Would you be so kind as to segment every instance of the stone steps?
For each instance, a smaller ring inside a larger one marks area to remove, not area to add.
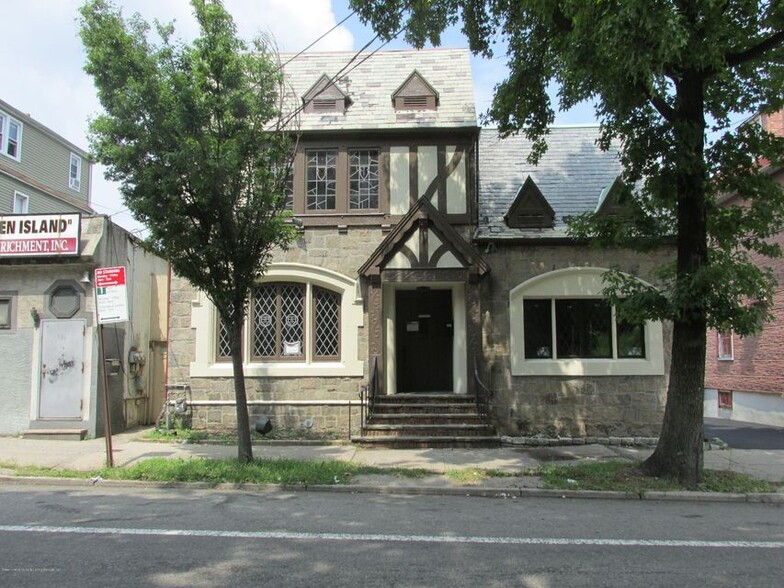
[[[500,440],[496,436],[493,427],[483,422],[477,411],[474,396],[439,393],[427,394],[399,394],[378,399],[374,405],[373,412],[362,432],[362,436],[354,439],[356,443],[374,446],[401,448],[451,447],[484,447],[500,445]]]

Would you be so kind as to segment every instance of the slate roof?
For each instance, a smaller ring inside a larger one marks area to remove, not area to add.
[[[596,144],[600,128],[596,126],[553,126],[547,138],[548,150],[535,167],[526,161],[531,149],[531,142],[521,135],[501,139],[496,129],[481,129],[479,141],[479,222],[475,239],[549,238],[565,235],[567,217],[596,209],[602,191],[622,172],[616,148],[603,153]],[[503,219],[530,174],[555,213],[554,229],[510,229]]]
[[[345,113],[299,113],[300,131],[350,130],[477,127],[472,77],[468,49],[434,49],[381,51],[371,55],[366,61],[362,61],[368,54],[361,54],[337,80],[336,84],[353,102]],[[323,53],[305,53],[284,66],[288,88],[286,104],[301,107],[303,97],[325,73],[332,79],[354,56],[355,52],[327,52]],[[436,111],[394,111],[392,96],[416,69],[438,94],[440,102]],[[294,54],[280,54],[281,63],[286,63]]]

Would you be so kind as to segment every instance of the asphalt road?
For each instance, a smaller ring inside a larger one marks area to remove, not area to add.
[[[784,553],[784,513],[781,506],[765,504],[547,499],[495,499],[430,496],[396,496],[303,492],[260,493],[182,490],[0,486],[0,586],[119,586],[235,586],[490,587],[522,586],[532,588],[578,587],[781,586],[780,562]]]
[[[718,438],[728,444],[731,448],[740,449],[778,450],[784,449],[784,428],[730,420],[726,419],[706,418],[704,422],[704,435],[706,439]]]

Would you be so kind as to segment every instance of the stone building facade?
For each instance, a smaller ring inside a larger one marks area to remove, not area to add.
[[[601,152],[596,145],[598,127],[573,127],[551,131],[550,150],[535,169],[525,162],[532,146],[519,136],[500,140],[495,130],[477,127],[468,53],[463,50],[381,51],[345,73],[349,54],[305,54],[285,65],[291,89],[289,104],[301,104],[301,134],[293,170],[291,209],[301,228],[297,242],[287,252],[278,252],[253,294],[246,325],[244,362],[251,418],[270,415],[278,428],[331,432],[344,437],[361,434],[360,392],[371,384],[380,398],[400,395],[435,394],[473,397],[484,383],[493,391],[490,417],[500,435],[655,436],[661,421],[667,381],[669,328],[657,323],[623,325],[602,297],[601,274],[611,266],[648,281],[652,267],[670,253],[641,257],[625,251],[601,251],[567,237],[568,216],[612,207],[620,169],[615,152]],[[171,286],[169,385],[190,387],[194,427],[229,428],[235,426],[232,375],[217,315],[206,297],[175,276]]]

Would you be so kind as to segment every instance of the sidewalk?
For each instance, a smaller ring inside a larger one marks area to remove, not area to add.
[[[653,450],[646,448],[594,445],[551,447],[512,447],[457,449],[392,449],[364,448],[351,445],[304,445],[271,443],[254,445],[254,457],[268,459],[282,458],[310,460],[335,459],[366,465],[385,467],[420,468],[441,474],[450,469],[478,468],[517,472],[551,462],[565,464],[588,460],[629,459],[645,459]],[[80,441],[40,440],[0,436],[0,462],[85,471],[99,470],[106,463],[106,446],[103,438]],[[211,458],[236,458],[236,446],[152,442],[142,441],[141,437],[148,429],[137,429],[115,435],[112,440],[115,466],[127,466],[152,457],[179,458],[200,457]],[[784,484],[784,450],[766,450],[713,449],[704,451],[706,469],[729,470]],[[488,487],[538,488],[538,478],[532,477],[489,478],[480,485]],[[414,484],[411,480],[403,480],[389,476],[361,476],[357,483],[384,485]],[[456,486],[446,478],[436,476],[416,484]]]

